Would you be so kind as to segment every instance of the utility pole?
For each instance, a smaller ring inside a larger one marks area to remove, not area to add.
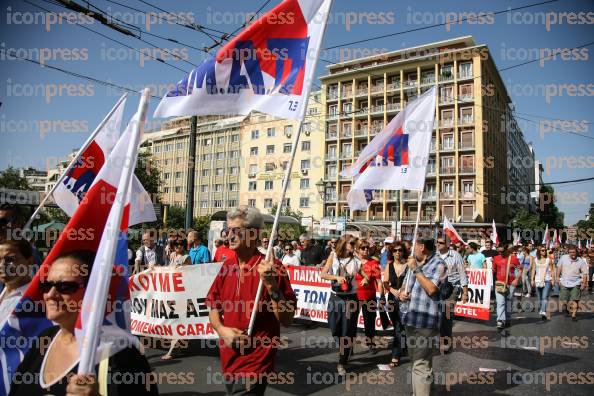
[[[188,167],[188,173],[186,189],[186,208],[185,229],[187,230],[191,228],[193,219],[194,197],[195,172],[196,162],[196,145],[197,123],[197,116],[192,116],[191,121],[189,138]]]

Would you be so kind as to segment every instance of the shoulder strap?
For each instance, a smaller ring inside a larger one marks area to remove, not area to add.
[[[509,273],[509,269],[511,261],[511,254],[508,258],[506,269],[506,273],[505,284],[506,286],[508,283]]]

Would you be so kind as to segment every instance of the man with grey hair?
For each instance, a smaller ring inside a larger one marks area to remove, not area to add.
[[[143,271],[146,269],[152,269],[156,265],[163,265],[164,252],[163,247],[155,244],[155,239],[150,231],[145,231],[142,236],[142,246],[137,250],[136,255],[133,273],[138,273]]]
[[[229,246],[237,254],[225,260],[206,297],[206,305],[210,308],[209,319],[220,340],[220,362],[227,394],[240,395],[262,395],[265,391],[270,374],[274,380],[274,365],[276,354],[276,345],[282,345],[280,337],[280,325],[287,326],[291,324],[295,311],[296,297],[282,263],[271,256],[269,260],[258,250],[260,233],[263,226],[263,217],[257,208],[241,206],[228,212],[227,219]],[[259,302],[252,335],[248,336],[246,332],[249,326],[254,300],[261,280],[264,286],[261,298]]]
[[[302,246],[300,257],[301,265],[306,266],[312,266],[321,267],[325,263],[326,257],[324,249],[319,245],[312,243],[310,236],[306,234],[302,234],[299,239]]]

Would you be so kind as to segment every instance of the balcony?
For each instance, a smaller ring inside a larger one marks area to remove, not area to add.
[[[474,123],[474,119],[473,116],[462,116],[459,120],[459,124],[462,125],[471,125]]]
[[[448,142],[444,143],[442,142],[440,149],[440,151],[454,151],[454,145],[453,140],[452,142]]]
[[[366,137],[368,132],[368,128],[366,126],[358,129],[355,129],[355,137]]]
[[[418,83],[419,82],[415,79],[416,80],[406,80],[404,83],[404,88],[407,89],[413,88],[417,87]]]
[[[455,103],[453,94],[447,93],[443,95],[440,95],[439,102],[440,105],[447,105]]]
[[[376,125],[372,125],[370,134],[373,135],[375,135],[379,133],[383,128],[383,124],[380,124]]]
[[[348,138],[352,138],[353,134],[351,130],[346,130],[348,131],[342,131],[340,134],[340,138],[343,139]]]
[[[363,116],[367,116],[368,112],[369,112],[369,108],[365,107],[366,108],[360,108],[355,111],[355,117]]]
[[[444,191],[440,192],[440,199],[445,200],[451,200],[455,199],[455,195],[453,191]]]
[[[404,221],[408,221],[415,222],[417,217],[418,216],[414,213],[409,213],[411,214],[405,214],[402,219]],[[423,222],[433,222],[434,218],[434,216],[430,215],[421,215],[420,217],[420,221]]]
[[[473,191],[461,191],[460,194],[460,199],[475,199],[475,192]]]
[[[345,107],[340,115],[341,119],[350,118],[352,117],[354,113],[352,107],[348,106],[346,107]]]
[[[368,94],[368,87],[366,86],[362,86],[358,88],[356,92],[356,96],[367,96]]]
[[[378,105],[371,107],[371,113],[383,113],[384,109],[384,105]]]
[[[459,100],[463,102],[471,102],[475,99],[474,98],[472,94],[464,94],[459,96]]]
[[[437,197],[437,195],[435,191],[427,191],[423,193],[422,201],[435,201]]]
[[[331,91],[333,92],[328,92],[327,99],[328,100],[337,100],[338,98],[338,92],[336,91]]]
[[[456,172],[456,168],[454,167],[441,167],[440,170],[440,174],[447,175],[454,175]]]
[[[401,86],[400,82],[398,80],[397,82],[393,82],[387,85],[387,89],[388,91],[399,90]]]
[[[460,69],[459,71],[458,78],[459,80],[466,79],[471,79],[473,78],[473,74],[471,70],[469,69]]]
[[[328,113],[327,117],[327,121],[332,121],[338,119],[338,112],[335,111],[333,112]]]
[[[388,103],[386,107],[388,112],[395,111],[401,111],[402,109],[402,107],[400,103]]]
[[[343,159],[348,159],[352,158],[352,151],[345,151],[340,154],[340,158]]]
[[[337,159],[337,155],[336,151],[331,151],[326,154],[326,160],[328,161],[332,161]]]
[[[459,143],[459,149],[462,150],[474,149],[474,142],[470,142],[462,140],[460,140]]]
[[[348,88],[345,87],[341,93],[341,98],[348,98],[352,96],[352,88],[348,87]]]
[[[463,174],[474,174],[475,172],[475,168],[473,167],[461,167],[460,169],[460,173]]]
[[[442,71],[441,75],[440,76],[440,82],[444,82],[453,81],[454,78],[452,73],[449,69],[449,71]]]
[[[421,85],[435,84],[435,79],[434,75],[429,75],[427,76],[423,76],[421,79]]]
[[[381,84],[375,84],[371,86],[371,93],[374,94],[381,93],[384,91],[384,87],[383,83]]]
[[[433,166],[429,166],[429,164],[426,169],[426,175],[429,176],[435,176],[436,172],[436,168],[433,164]]]
[[[453,118],[449,118],[447,119],[443,119],[439,121],[440,128],[453,128],[454,124],[454,120]]]

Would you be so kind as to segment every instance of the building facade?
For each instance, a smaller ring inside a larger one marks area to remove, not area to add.
[[[291,156],[293,142],[299,123],[295,121],[281,119],[260,113],[253,113],[243,121],[241,136],[241,154],[242,160],[240,190],[240,204],[253,206],[267,213],[279,202],[282,191],[282,184],[286,167]],[[323,177],[324,148],[323,143],[323,125],[321,118],[321,100],[319,91],[311,94],[306,117],[304,122],[293,165],[285,198],[285,205],[294,211],[301,212],[302,216],[318,219],[322,216],[322,202],[316,186]]]
[[[430,226],[446,216],[462,226],[489,223],[494,219],[499,224],[508,222],[510,214],[507,204],[501,200],[501,189],[510,183],[527,184],[526,171],[509,177],[508,157],[509,145],[506,117],[514,116],[509,110],[510,100],[486,46],[475,44],[472,37],[467,36],[327,66],[329,73],[321,78],[323,110],[325,118],[325,162],[324,177],[331,187],[327,194],[325,214],[329,216],[345,216],[356,221],[399,221],[404,225],[414,223],[417,213],[417,194],[406,191],[374,191],[371,206],[367,212],[350,211],[345,199],[353,181],[339,175],[341,170],[353,163],[361,151],[388,122],[411,101],[433,86],[437,86],[438,92],[435,123],[420,216],[422,225]],[[519,129],[514,132],[514,141],[524,141]]]
[[[27,181],[32,191],[38,191],[42,192],[45,191],[45,187],[47,178],[47,171],[40,171],[34,168],[29,167],[25,168],[19,169],[19,173],[20,177],[25,178]]]

